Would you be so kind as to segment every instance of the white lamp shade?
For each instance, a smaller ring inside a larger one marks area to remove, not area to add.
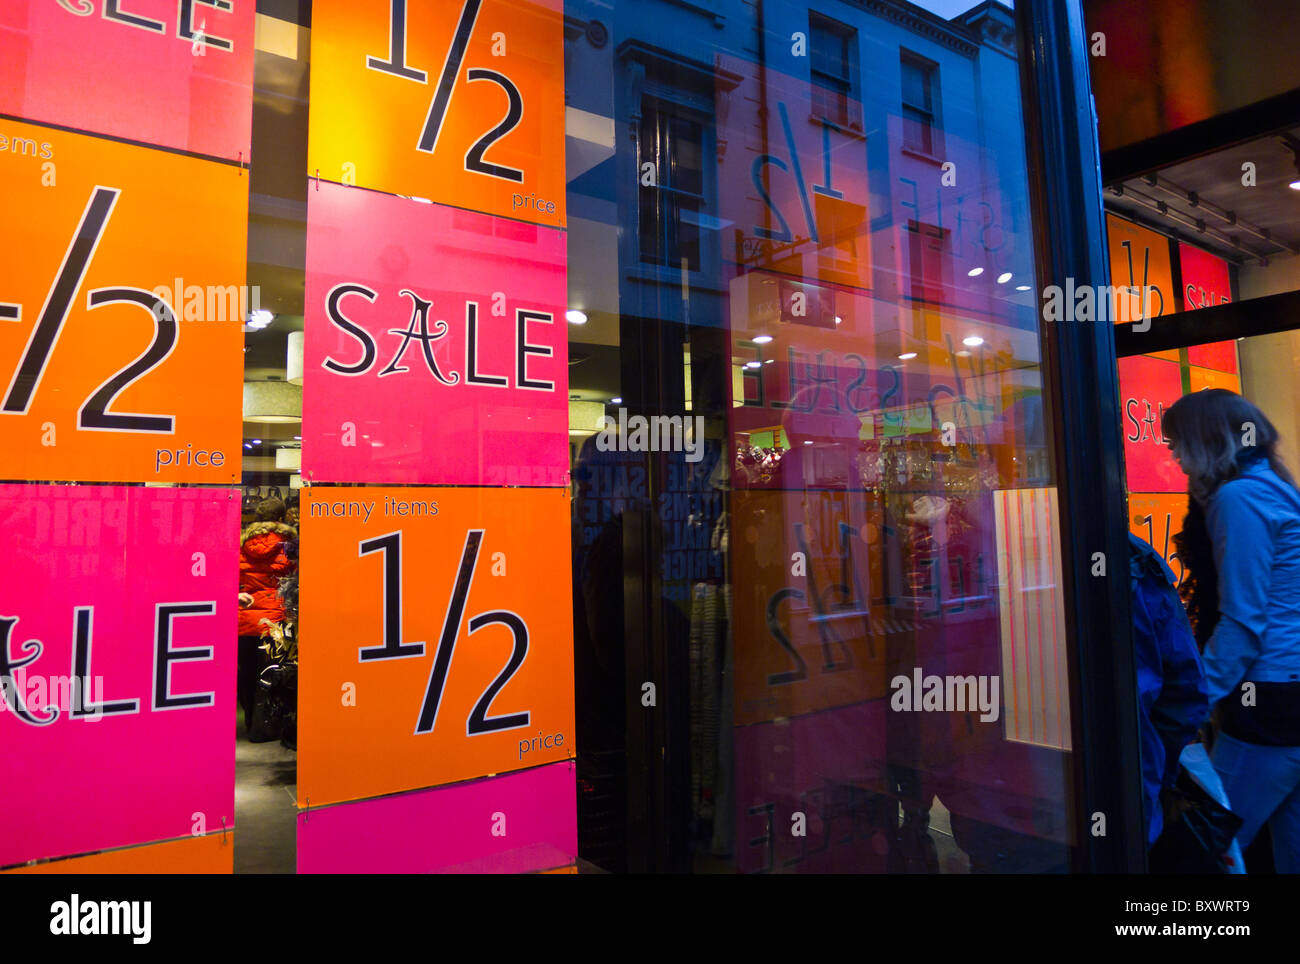
[[[287,346],[286,371],[286,380],[290,383],[302,386],[304,369],[304,331],[292,331],[288,333]]]
[[[271,423],[283,423],[300,422],[302,418],[302,390],[300,386],[278,381],[244,382],[243,389],[243,419],[248,422]]]
[[[301,469],[301,449],[282,447],[275,450],[275,464],[277,470],[289,470],[295,472]]]

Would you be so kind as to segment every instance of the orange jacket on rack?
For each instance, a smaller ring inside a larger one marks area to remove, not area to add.
[[[282,523],[260,520],[249,525],[241,535],[239,592],[253,595],[252,605],[238,610],[238,633],[242,636],[260,636],[265,626],[260,622],[264,618],[277,622],[283,621],[285,615],[283,604],[277,593],[279,580],[292,572],[295,564],[284,552],[285,542],[296,538],[296,530]]]

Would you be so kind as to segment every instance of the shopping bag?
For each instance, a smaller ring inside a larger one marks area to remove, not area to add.
[[[1163,792],[1164,829],[1149,853],[1149,867],[1153,874],[1225,874],[1230,872],[1226,859],[1243,820],[1217,800],[1196,780],[1185,766],[1180,765],[1177,782]]]

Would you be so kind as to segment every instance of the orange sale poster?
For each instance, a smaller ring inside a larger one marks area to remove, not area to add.
[[[0,268],[0,446],[5,452],[6,479],[142,482],[230,483],[240,478],[244,316],[251,300],[246,285],[248,179],[237,167],[13,121],[2,121],[0,133],[38,146],[37,154],[0,152],[0,201],[11,240]]]
[[[299,804],[308,807],[445,784],[571,758],[575,753],[569,495],[565,489],[479,488],[313,487],[303,495],[300,619],[304,647],[299,688]]]
[[[308,160],[309,176],[555,227],[565,226],[565,135],[563,17],[559,0],[466,0],[413,4],[374,0],[319,0],[313,5],[311,95]]]

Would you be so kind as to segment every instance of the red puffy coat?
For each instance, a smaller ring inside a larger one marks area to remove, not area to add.
[[[277,595],[279,580],[293,571],[295,564],[284,552],[284,543],[297,537],[295,528],[276,522],[254,522],[245,529],[241,537],[239,591],[253,595],[253,605],[238,610],[238,633],[242,636],[260,636],[266,627],[261,622],[262,618],[281,623],[285,617],[283,602]]]

